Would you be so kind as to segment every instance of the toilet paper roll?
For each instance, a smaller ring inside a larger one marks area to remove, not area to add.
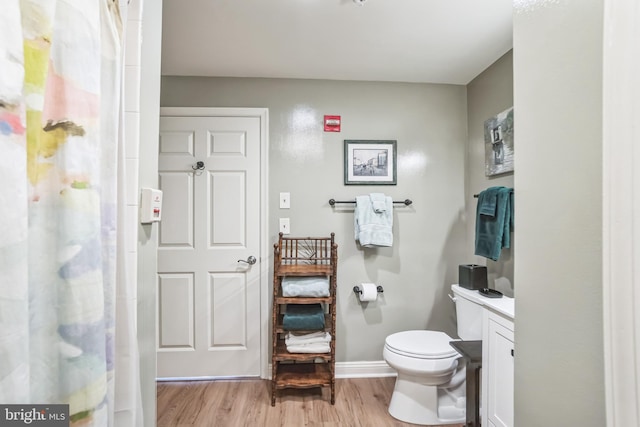
[[[377,288],[376,284],[372,283],[361,283],[360,286],[361,292],[359,295],[359,299],[364,302],[371,301],[375,301],[378,295]]]

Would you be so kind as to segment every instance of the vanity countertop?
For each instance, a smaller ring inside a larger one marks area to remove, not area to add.
[[[456,284],[451,287],[458,287],[459,292],[471,298],[484,306],[484,307],[504,316],[511,320],[514,320],[515,314],[515,309],[514,298],[503,296],[500,298],[490,298],[482,295],[476,290],[474,290],[463,288]]]
[[[481,297],[484,301],[484,306],[491,310],[503,315],[511,320],[514,320],[515,314],[515,302],[514,298],[504,296],[501,298],[489,298],[482,296]]]

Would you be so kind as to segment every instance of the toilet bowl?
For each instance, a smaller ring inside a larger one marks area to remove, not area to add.
[[[410,423],[436,425],[464,423],[466,419],[465,365],[461,357],[449,343],[454,340],[443,332],[423,330],[413,330],[391,334],[386,338],[383,354],[384,359],[398,374],[388,411],[395,418]],[[450,296],[455,303],[457,326],[457,335],[463,340],[482,340],[482,323],[483,303],[477,291],[462,288],[457,285],[451,285],[454,296]]]
[[[442,332],[425,330],[413,330],[394,333],[386,338],[382,357],[398,374],[388,411],[395,418],[402,421],[416,424],[439,425],[465,422],[465,367],[458,352],[448,343],[454,339]]]

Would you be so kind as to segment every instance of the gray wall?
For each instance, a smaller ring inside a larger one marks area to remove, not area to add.
[[[487,266],[489,286],[498,289],[508,296],[514,296],[514,269],[513,254],[515,250],[518,233],[514,230],[511,241],[511,248],[503,249],[499,260],[495,261],[474,255],[475,223],[477,200],[472,197],[489,187],[496,186],[514,187],[514,172],[488,177],[485,174],[485,156],[484,121],[513,106],[513,52],[509,51],[467,85],[468,137],[467,155],[465,165],[465,198],[467,205],[466,215],[468,219],[467,224],[467,248],[469,252],[469,262]],[[516,124],[514,150],[517,156],[518,148]],[[494,286],[495,278],[504,278],[508,281],[501,280]]]
[[[602,93],[603,7],[602,0],[567,0],[560,2],[514,2],[514,95],[517,147],[515,162],[515,228],[518,240],[515,255],[515,278],[517,285],[515,328],[515,424],[519,427],[564,426],[586,426],[601,427],[605,425],[605,398],[603,382],[602,284]]]
[[[465,86],[309,80],[162,77],[161,106],[218,107],[268,107],[270,118],[269,184],[270,188],[270,238],[273,243],[277,238],[279,217],[290,217],[292,236],[320,236],[335,232],[339,248],[337,336],[337,362],[381,360],[385,336],[396,331],[427,328],[443,330],[455,336],[455,327],[452,302],[447,297],[451,283],[457,282],[457,266],[465,261],[466,224],[465,223],[464,164],[466,141],[466,91]],[[398,184],[394,186],[344,186],[343,181],[343,143],[344,139],[396,139],[398,146]],[[393,248],[361,249],[354,241],[352,206],[330,208],[328,199],[353,200],[355,195],[382,191],[399,201],[409,197],[414,203],[409,207],[397,207],[394,211],[394,244]],[[360,282],[375,282],[384,286],[384,294],[375,302],[360,304],[351,289]],[[326,133],[321,129],[324,114],[342,115],[341,133]],[[278,203],[279,192],[291,192],[291,210],[280,210]]]

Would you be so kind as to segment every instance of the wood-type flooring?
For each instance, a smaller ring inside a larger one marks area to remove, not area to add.
[[[377,378],[336,379],[336,401],[334,406],[329,403],[329,388],[299,389],[278,390],[275,408],[270,405],[270,380],[226,380],[179,382],[160,382],[157,386],[157,427],[368,427],[408,427],[417,425],[398,421],[389,415],[387,409],[395,381],[394,377]],[[452,424],[451,427],[463,427],[463,424]]]

